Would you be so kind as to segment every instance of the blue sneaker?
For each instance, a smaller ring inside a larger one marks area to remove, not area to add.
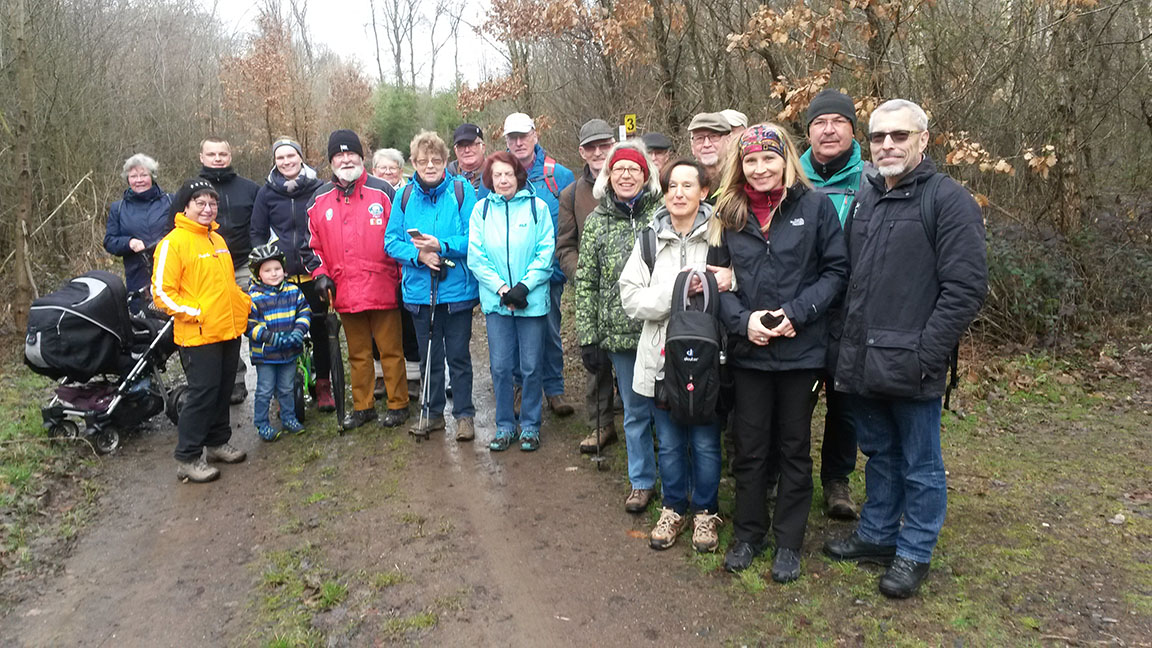
[[[521,451],[528,452],[537,450],[540,445],[540,436],[539,431],[522,431],[520,437],[521,443],[520,447]]]
[[[515,431],[497,431],[496,435],[489,445],[490,451],[497,452],[501,452],[507,450],[512,443],[516,440],[517,436]]]
[[[284,431],[299,435],[305,431],[305,426],[293,417],[289,419],[282,418],[281,421]]]
[[[276,441],[279,437],[281,433],[280,431],[268,425],[257,426],[258,434],[262,440],[269,442]]]

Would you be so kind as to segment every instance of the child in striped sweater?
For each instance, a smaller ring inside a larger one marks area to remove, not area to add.
[[[247,331],[251,341],[251,360],[257,371],[257,383],[254,404],[254,424],[261,439],[273,442],[282,432],[271,426],[269,418],[269,404],[274,393],[280,405],[280,421],[284,431],[299,433],[304,431],[303,425],[296,417],[293,391],[297,359],[303,348],[303,340],[310,323],[310,309],[302,292],[294,285],[284,281],[284,256],[274,242],[254,249],[249,256],[249,265],[253,278],[249,291],[252,300]]]

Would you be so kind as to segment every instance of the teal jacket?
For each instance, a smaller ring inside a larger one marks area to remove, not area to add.
[[[494,191],[476,203],[469,221],[468,251],[467,262],[478,283],[481,306],[484,313],[530,317],[547,315],[550,309],[550,283],[555,246],[554,227],[547,204],[537,196],[529,184],[508,200]],[[521,282],[528,288],[528,308],[512,311],[501,303],[497,292],[503,284],[511,287]]]
[[[811,157],[812,152],[810,147],[801,157],[801,163],[806,175],[819,192],[826,194],[832,201],[836,209],[841,226],[843,227],[855,203],[864,170],[864,165],[859,144],[853,140],[851,157],[845,167],[825,181],[813,168]]]

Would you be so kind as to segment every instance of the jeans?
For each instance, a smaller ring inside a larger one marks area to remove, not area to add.
[[[445,355],[453,387],[453,416],[457,419],[474,416],[475,410],[472,400],[472,386],[473,378],[470,348],[472,329],[472,309],[464,309],[450,313],[448,304],[441,304],[436,307],[435,318],[431,341],[431,359],[423,357],[429,352],[428,339],[431,308],[427,305],[420,305],[412,317],[420,353],[422,374],[428,383],[429,394],[428,403],[421,402],[422,407],[427,407],[427,416],[434,418],[442,416],[446,405],[445,382]],[[411,305],[407,307],[411,313]]]
[[[503,433],[515,433],[516,421],[513,404],[514,374],[518,365],[523,377],[523,384],[520,423],[522,432],[538,433],[541,425],[543,396],[541,359],[548,325],[546,316],[522,317],[489,313],[486,317],[491,373],[496,404],[495,413],[497,431]]]
[[[294,379],[296,374],[296,361],[286,363],[255,363],[257,381],[254,402],[254,424],[257,428],[270,427],[269,408],[271,397],[275,396],[280,406],[280,419],[282,423],[295,421]]]
[[[561,299],[564,283],[550,283],[550,293],[551,303],[549,312],[547,316],[547,332],[543,347],[542,387],[546,396],[564,395],[565,389],[563,374],[564,356],[561,334]]]
[[[715,513],[718,509],[718,491],[721,474],[721,438],[719,421],[706,425],[684,425],[673,420],[668,411],[653,407],[656,434],[659,441],[659,468],[661,479],[663,505],[682,515],[690,511]]]
[[[241,337],[231,340],[190,347],[180,347],[179,353],[187,382],[186,400],[179,417],[178,430],[178,442],[173,456],[179,461],[187,462],[201,457],[205,446],[218,446],[228,442],[231,436],[230,415],[230,397],[239,356]]]
[[[878,399],[842,394],[855,426],[861,451],[867,458],[865,469],[866,500],[862,508],[857,532],[864,541],[888,546],[895,545],[897,555],[921,563],[929,562],[945,519],[947,498],[945,471],[940,440],[942,400],[938,399],[923,401]]]
[[[636,352],[632,350],[623,352],[607,352],[618,379],[617,385],[624,407],[623,423],[628,463],[628,475],[632,489],[653,489],[656,481],[657,469],[652,430],[652,399],[637,394],[632,389]]]

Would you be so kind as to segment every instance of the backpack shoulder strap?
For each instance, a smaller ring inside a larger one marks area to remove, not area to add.
[[[534,197],[531,201],[531,212],[534,226],[538,223],[536,200]]]
[[[458,178],[454,180],[454,190],[458,208],[458,213],[462,208],[465,193],[462,180]]]
[[[488,213],[489,206],[490,200],[485,199],[483,204],[482,211],[482,222],[486,220],[487,213]]]
[[[655,260],[657,249],[657,239],[655,229],[650,225],[641,230],[639,237],[640,251],[642,260],[648,268],[650,275],[654,268]]]
[[[545,185],[555,198],[559,199],[560,189],[555,178],[555,174],[556,160],[550,156],[545,155],[543,166],[543,173]]]
[[[400,205],[402,211],[407,212],[407,205],[410,199],[414,187],[410,183],[405,186],[401,196]]]
[[[936,247],[936,231],[935,196],[939,185],[944,178],[944,174],[935,173],[925,182],[920,201],[920,217],[928,240],[934,251]]]

